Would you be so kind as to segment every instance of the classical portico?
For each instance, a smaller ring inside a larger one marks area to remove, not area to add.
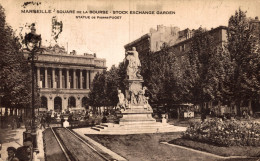
[[[40,92],[41,102],[41,108],[46,108],[49,110],[59,111],[61,112],[68,109],[86,109],[84,108],[88,103],[88,96],[90,89],[92,83],[95,75],[99,72],[101,72],[106,69],[106,60],[97,58],[95,55],[89,54],[82,55],[68,54],[43,53],[39,55],[36,64],[37,84],[39,88]]]

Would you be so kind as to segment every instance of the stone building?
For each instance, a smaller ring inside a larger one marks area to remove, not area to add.
[[[153,29],[150,29],[150,32],[133,41],[129,43],[124,46],[126,50],[130,50],[132,47],[136,47],[137,51],[138,51],[140,56],[142,56],[142,53],[152,52],[156,52],[162,50],[160,49],[166,45],[171,48],[175,51],[175,54],[180,54],[188,50],[190,43],[195,31],[194,29],[192,30],[188,29],[181,30],[177,27],[166,27],[161,25],[157,25],[157,30]],[[214,36],[214,40],[219,44],[222,44],[227,41],[227,27],[223,26],[219,26],[219,27],[209,30],[210,34]],[[201,29],[204,30],[206,29]]]
[[[177,55],[177,57],[180,64],[184,58],[183,58],[190,49],[192,40],[191,36],[190,38],[176,43],[173,45],[169,47],[172,52]],[[227,41],[227,27],[223,26],[218,26],[220,27],[214,28],[208,31],[210,35],[214,37],[214,44],[217,46],[223,46]]]
[[[49,111],[52,110],[58,112],[63,112],[64,110],[85,109],[84,107],[88,104],[88,96],[92,82],[96,73],[106,70],[106,60],[104,59],[97,58],[95,54],[91,54],[77,55],[75,51],[74,51],[69,54],[56,52],[55,51],[42,52],[44,53],[38,55],[36,62],[35,60],[36,72],[36,81],[38,86],[41,99],[41,109],[45,108]]]
[[[133,41],[125,45],[125,49],[129,51],[132,47],[136,47],[137,51],[138,51],[140,56],[144,53],[151,51],[151,52],[155,52],[161,50],[162,47],[166,44],[169,46],[171,46],[177,43],[178,42],[180,42],[190,38],[193,34],[193,31],[189,29],[187,29],[180,31],[180,28],[175,26],[173,27],[167,27],[162,25],[158,25],[156,29],[151,28],[149,33],[148,33]]]

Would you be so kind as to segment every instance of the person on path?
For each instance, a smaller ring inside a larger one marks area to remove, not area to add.
[[[23,146],[18,148],[17,149],[16,156],[19,160],[20,161],[31,161],[32,159],[33,154],[33,150],[31,149],[33,149],[32,138],[29,137],[27,138],[23,141]]]
[[[49,114],[48,113],[46,119],[47,127],[50,127],[51,119],[51,115]]]
[[[46,121],[45,116],[43,115],[40,122],[40,129],[42,129],[42,126],[45,130],[45,125]]]
[[[19,119],[16,115],[15,117],[16,123],[17,124],[17,128],[20,128],[21,126]]]
[[[61,127],[63,127],[63,124],[65,121],[63,114],[61,117]]]
[[[16,154],[16,148],[12,147],[8,147],[7,150],[8,156],[6,160],[7,161],[19,161],[19,159],[15,156]]]
[[[16,120],[14,116],[13,118],[12,116],[11,123],[12,130],[15,129],[16,124]]]

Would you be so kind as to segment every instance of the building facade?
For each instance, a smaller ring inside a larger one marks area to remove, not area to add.
[[[175,54],[180,55],[186,51],[188,51],[190,46],[191,40],[194,34],[195,30],[191,30],[187,28],[188,29],[181,30],[177,27],[166,27],[161,25],[157,25],[157,30],[153,29],[150,29],[150,32],[135,40],[129,43],[124,46],[126,50],[130,50],[132,47],[136,47],[137,51],[138,51],[140,56],[142,56],[142,53],[152,52],[156,52],[162,50],[160,49],[166,45],[172,49],[173,50]],[[208,31],[214,38],[215,43],[219,45],[219,44],[223,45],[224,42],[227,42],[227,27],[223,26],[219,26],[219,27],[212,29]],[[204,30],[206,29],[201,29]]]
[[[148,33],[133,41],[129,43],[124,46],[126,50],[130,50],[132,47],[136,47],[136,48],[139,53],[139,55],[142,55],[142,53],[151,52],[155,52],[160,51],[162,47],[166,44],[169,46],[171,46],[179,42],[183,41],[192,37],[194,31],[187,29],[180,31],[180,28],[175,26],[173,27],[174,26],[167,27],[162,25],[158,25],[156,29],[151,28],[149,33]]]
[[[37,59],[35,62],[36,81],[38,86],[41,100],[41,109],[46,109],[49,111],[63,112],[66,110],[80,109],[84,110],[88,103],[88,96],[92,82],[94,78],[97,73],[106,70],[106,60],[104,59],[97,58],[95,54],[90,54],[78,55],[74,52],[68,54],[64,54],[52,52],[44,52],[38,55]]]

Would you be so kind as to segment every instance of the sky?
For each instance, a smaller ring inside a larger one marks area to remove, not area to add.
[[[21,33],[29,32],[29,29],[24,26],[27,24],[36,23],[37,34],[41,34],[43,40],[42,44],[46,46],[50,44],[54,45],[56,43],[64,47],[69,51],[76,50],[79,55],[86,53],[96,53],[98,58],[105,58],[108,69],[113,65],[118,65],[124,58],[125,52],[124,45],[137,39],[150,31],[150,27],[156,29],[157,25],[172,26],[177,26],[182,30],[187,28],[194,29],[201,27],[209,29],[221,26],[228,26],[228,20],[240,7],[243,11],[247,11],[247,16],[254,18],[257,16],[260,18],[260,10],[258,10],[260,5],[260,0],[84,0],[54,0],[50,1],[46,0],[29,1],[21,0],[0,0],[0,4],[4,7],[6,16],[7,23],[15,30],[17,34]],[[56,16],[57,20],[63,22],[63,30],[59,35],[57,42],[53,40],[51,29],[52,16]],[[22,10],[39,10],[46,11],[50,10],[51,13],[22,13]],[[130,14],[130,11],[154,11],[154,14]],[[97,16],[122,16],[118,19],[98,19]],[[171,11],[171,14],[156,14],[156,11]],[[90,11],[105,11],[107,14],[98,13],[90,15]],[[124,14],[113,13],[117,11],[129,12]],[[87,16],[84,18],[76,18],[76,16]],[[74,10],[75,13],[65,13],[69,11]],[[26,2],[33,2],[25,6]],[[82,13],[77,13],[78,10]]]

